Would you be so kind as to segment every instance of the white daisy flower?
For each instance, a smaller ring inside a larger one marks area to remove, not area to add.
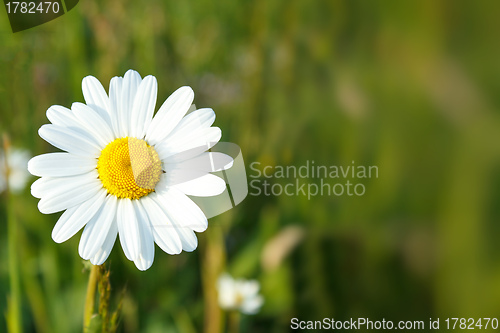
[[[8,182],[11,192],[19,192],[24,189],[30,175],[27,171],[26,167],[31,156],[28,150],[12,148],[8,150],[7,154],[4,151],[0,151],[0,193],[4,191],[7,186],[6,176],[8,173]],[[4,156],[7,155],[7,161]]]
[[[47,109],[47,117],[52,124],[43,125],[38,133],[45,141],[66,152],[52,153],[37,156],[29,161],[28,170],[34,175],[43,177],[33,183],[31,193],[40,200],[37,207],[44,215],[65,210],[54,227],[51,237],[58,243],[66,241],[84,227],[79,246],[79,255],[98,266],[107,259],[118,235],[126,257],[141,270],[149,269],[154,259],[154,242],[168,254],[177,254],[183,251],[193,251],[197,246],[197,238],[194,232],[203,232],[207,227],[207,218],[201,210],[187,195],[200,196],[215,196],[227,189],[224,180],[210,173],[230,166],[233,160],[225,154],[205,152],[221,139],[221,129],[211,126],[216,118],[212,109],[199,109],[186,115],[195,95],[190,87],[181,87],[168,98],[153,117],[157,94],[157,82],[154,76],[141,77],[136,71],[130,70],[124,76],[110,79],[109,98],[101,84],[95,77],[88,76],[83,79],[82,88],[86,104],[74,103],[70,109],[55,105]]]
[[[255,314],[258,312],[264,301],[262,296],[258,294],[260,288],[259,283],[255,280],[233,279],[229,274],[223,274],[218,280],[217,290],[218,288],[218,298],[220,307],[225,310],[236,310],[246,314]]]

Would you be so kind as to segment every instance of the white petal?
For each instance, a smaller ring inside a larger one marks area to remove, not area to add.
[[[184,225],[187,214],[184,212],[176,208],[172,201],[168,202],[171,196],[165,195],[166,193],[152,197],[156,202],[164,211],[174,226],[176,231],[178,234],[181,241],[183,250],[189,252],[193,251],[197,248],[198,241],[196,236],[190,227]]]
[[[52,237],[55,242],[61,243],[67,240],[77,233],[96,213],[101,207],[103,205],[106,194],[106,190],[102,189],[98,194],[79,205],[72,207],[65,211],[61,216],[54,227],[52,233]]]
[[[29,152],[23,149],[12,149],[7,152],[7,161],[9,165],[10,170],[9,177],[9,184],[10,188],[13,193],[18,193],[24,189],[29,177],[29,173],[27,169],[28,162],[31,156]],[[0,149],[0,174],[1,172],[0,178],[4,178],[5,168],[5,156],[1,156],[2,154]],[[0,179],[0,189],[5,181],[5,179]]]
[[[43,125],[39,130],[39,134],[43,139],[59,149],[66,151],[75,155],[94,157],[98,157],[100,153],[100,147],[93,142],[92,138],[88,135],[84,135],[67,128],[55,125]]]
[[[119,233],[119,239],[126,257],[130,260],[135,261],[138,257],[141,246],[138,222],[134,208],[130,199],[119,199],[118,203],[117,218],[117,222]]]
[[[161,160],[167,162],[169,157],[177,154],[197,148],[207,150],[214,146],[220,139],[222,134],[220,128],[216,127],[210,127],[201,129],[193,133],[186,134],[186,136],[176,136],[163,141],[160,143],[155,145],[155,149],[159,155]]]
[[[173,215],[181,217],[178,222],[181,226],[188,227],[197,232],[202,232],[207,229],[208,223],[206,216],[196,203],[195,203],[188,197],[185,194],[174,188],[170,188],[165,191],[158,191],[158,195],[164,195],[170,203],[169,207],[168,207]]]
[[[67,153],[49,153],[33,157],[28,163],[28,171],[32,174],[36,176],[56,177],[71,176],[86,173],[96,168],[97,163],[96,159],[78,156]]]
[[[236,300],[236,296],[235,283],[231,276],[226,273],[221,276],[217,281],[217,285],[219,304],[223,309],[234,309]]]
[[[139,201],[140,200],[133,200],[132,202],[137,216],[140,235],[141,245],[141,249],[139,254],[137,258],[134,262],[139,270],[146,270],[151,267],[154,259],[154,244],[153,233],[151,225],[148,216],[146,212]]]
[[[209,173],[203,171],[190,169],[168,169],[168,172],[164,173],[160,176],[160,182],[156,185],[155,190],[162,190],[169,187],[176,186],[183,183],[188,182],[193,180],[204,176]]]
[[[104,263],[108,257],[113,247],[117,237],[118,231],[117,226],[116,219],[114,219],[111,225],[105,240],[102,246],[92,258],[90,258],[91,263],[95,265],[100,265]]]
[[[113,195],[108,195],[106,198],[104,203],[101,208],[87,224],[82,234],[79,246],[79,253],[82,258],[88,260],[96,255],[103,245],[109,233],[117,212],[117,198]]]
[[[95,106],[106,111],[106,113],[109,109],[109,99],[102,85],[99,80],[92,76],[86,76],[82,81],[82,89],[84,97],[86,104],[92,107]]]
[[[137,92],[138,88],[141,83],[141,77],[138,72],[132,70],[128,70],[125,74],[123,80],[121,95],[121,106],[118,110],[118,114],[119,126],[120,130],[119,135],[120,137],[124,137],[132,135],[130,131],[131,127],[135,126],[132,117],[132,108]]]
[[[44,189],[47,183],[51,183],[54,179],[58,179],[56,178],[42,177],[32,183],[31,188],[31,193],[33,197],[37,198],[41,198],[44,192]]]
[[[167,159],[168,162],[164,164],[164,170],[168,172],[170,170],[188,170],[197,170],[207,172],[212,172],[224,170],[229,169],[233,163],[233,159],[228,155],[218,152],[204,152],[192,158],[186,160],[178,161],[184,157],[182,153],[174,155]],[[172,162],[172,160],[176,161],[180,162]]]
[[[167,141],[184,141],[187,139],[191,140],[194,138],[198,137],[200,132],[210,127],[213,123],[215,119],[215,114],[212,109],[206,109],[201,109],[194,111],[186,116],[180,121],[178,125],[164,140]]]
[[[72,109],[73,113],[78,120],[81,124],[92,136],[100,144],[100,148],[103,148],[114,139],[113,133],[108,123],[93,109],[86,105],[82,103],[72,103]]]
[[[218,278],[217,283],[217,288],[219,291],[223,291],[229,289],[233,289],[234,283],[234,281],[232,277],[227,273],[224,273]]]
[[[53,178],[49,177],[43,177],[32,184],[31,188],[33,196],[42,198],[43,197],[59,196],[60,195],[66,193],[72,189],[80,187],[97,179],[98,175],[96,169],[84,174],[74,176],[62,177],[57,177]]]
[[[161,141],[170,134],[170,133],[179,123],[190,107],[194,98],[194,91],[189,87],[185,86],[178,89],[167,98],[156,114],[147,130],[146,139],[151,146]]]
[[[181,152],[167,158],[167,162],[183,161],[196,156],[214,145],[215,144],[207,145],[204,141],[200,147],[191,143],[198,141],[201,136],[206,135],[207,131],[212,133],[216,138],[215,143],[219,141],[220,138],[219,133],[220,130],[216,130],[208,129],[213,123],[215,119],[215,114],[212,109],[199,109],[185,116],[179,124],[169,136],[162,141],[159,145],[163,145],[163,142],[171,146],[175,150]],[[189,143],[188,147],[182,147],[183,151],[178,149],[187,143]]]
[[[47,117],[52,124],[64,127],[80,127],[74,116],[72,111],[65,107],[58,105],[53,105],[48,109],[46,113]]]
[[[130,122],[130,136],[138,138],[143,138],[150,123],[154,112],[157,96],[157,79],[153,76],[150,75],[145,77],[143,81],[140,84],[131,109]]]
[[[166,165],[166,167],[169,167],[169,164],[174,164],[183,162],[196,157],[200,155],[206,151],[210,148],[205,145],[186,150],[176,153],[175,152],[170,155],[170,150],[169,152],[170,147],[163,144],[163,145],[167,149],[162,152],[163,156],[168,156],[162,160]],[[155,150],[158,150],[159,145],[155,146]]]
[[[182,132],[184,133],[180,135],[184,135],[191,132],[196,131],[202,128],[207,128],[211,126],[214,122],[216,117],[214,111],[209,108],[203,108],[194,111],[189,114],[182,119],[179,123],[177,127],[171,132],[169,136],[175,136],[177,133]]]
[[[78,205],[96,195],[98,191],[102,188],[102,184],[98,178],[92,181],[79,187],[73,188],[65,193],[55,196],[50,196],[44,197],[39,201],[38,206],[40,212],[44,214],[49,214],[54,213]]]
[[[226,185],[225,181],[221,178],[217,176],[210,174],[205,174],[205,175],[191,180],[174,185],[175,188],[178,189],[185,194],[190,195],[201,197],[206,197],[219,195],[226,190]]]
[[[241,312],[245,314],[249,314],[249,315],[257,313],[264,302],[262,296],[257,296],[247,299],[245,299],[243,303],[241,305]]]
[[[154,239],[158,246],[165,252],[169,254],[179,254],[182,250],[182,245],[179,237],[172,223],[162,209],[155,201],[150,198],[151,195],[141,198],[141,202],[147,213],[151,224],[153,228]]]
[[[259,283],[255,280],[247,280],[242,282],[241,282],[239,286],[240,288],[240,292],[243,296],[248,297],[252,297],[257,294],[260,288],[260,287]]]
[[[89,135],[89,131],[85,128],[81,122],[75,115],[73,111],[62,106],[56,105],[52,105],[47,111],[47,117],[52,124],[55,125],[67,128],[77,133],[86,137],[95,144],[97,144],[97,140],[93,137]]]
[[[119,121],[120,113],[122,110],[122,91],[123,77],[113,77],[110,82],[109,94],[110,114],[110,119],[112,126],[114,137],[117,138],[121,137],[120,120]]]

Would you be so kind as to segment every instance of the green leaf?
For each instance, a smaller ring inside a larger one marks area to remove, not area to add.
[[[90,321],[89,326],[85,329],[85,333],[101,333],[102,331],[102,317],[98,314],[97,314],[93,316],[92,317]]]

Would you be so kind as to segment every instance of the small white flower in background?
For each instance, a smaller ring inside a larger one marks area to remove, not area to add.
[[[43,125],[38,133],[45,141],[66,152],[52,153],[37,156],[29,161],[28,169],[33,175],[42,177],[33,183],[31,189],[32,195],[41,199],[37,206],[42,213],[49,214],[65,210],[54,227],[51,237],[58,243],[66,241],[84,227],[79,246],[79,256],[99,266],[108,258],[118,234],[125,256],[142,271],[151,267],[154,257],[154,242],[166,253],[178,254],[182,251],[193,251],[197,246],[197,238],[194,232],[203,232],[208,226],[207,218],[202,211],[187,195],[200,196],[216,196],[227,190],[225,181],[209,172],[225,169],[232,165],[232,158],[224,154],[205,152],[221,139],[221,129],[211,126],[215,120],[215,112],[210,108],[196,110],[186,115],[194,99],[194,93],[190,87],[181,87],[168,97],[153,118],[157,95],[157,80],[151,75],[142,78],[136,71],[128,70],[123,77],[112,77],[108,96],[100,82],[93,75],[83,78],[82,87],[86,104],[74,103],[70,109],[56,105],[47,109],[47,117],[52,124]]]
[[[264,301],[262,296],[258,294],[260,288],[259,283],[255,280],[233,279],[229,274],[224,274],[219,277],[217,286],[218,292],[218,298],[220,307],[225,310],[236,310],[246,314],[255,314],[258,312]]]
[[[6,164],[4,151],[0,151],[0,192],[3,192],[7,188],[6,176],[8,167],[8,172],[9,176],[8,181],[11,191],[15,193],[23,190],[30,176],[27,170],[27,165],[31,155],[27,150],[10,148],[7,154],[7,160],[8,166]]]

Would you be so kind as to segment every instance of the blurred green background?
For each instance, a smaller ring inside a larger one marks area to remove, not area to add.
[[[366,318],[373,320],[425,320],[452,317],[500,317],[500,172],[500,3],[493,1],[199,1],[84,1],[60,18],[29,30],[12,35],[5,12],[0,13],[0,132],[9,134],[14,147],[30,149],[32,156],[55,150],[38,136],[37,129],[46,122],[45,112],[53,103],[69,107],[75,101],[83,102],[81,78],[94,74],[107,89],[111,76],[122,75],[130,68],[157,76],[159,88],[157,108],[173,90],[185,84],[194,88],[196,107],[213,107],[225,141],[239,144],[247,166],[254,161],[266,165],[304,165],[308,160],[323,165],[377,165],[380,177],[364,180],[366,195],[358,196],[250,196],[236,208],[209,221],[209,230],[198,235],[200,247],[194,252],[171,256],[156,248],[155,262],[149,270],[140,273],[125,257],[117,241],[109,260],[114,304],[125,287],[120,332],[224,332],[226,318],[217,305],[215,281],[220,272],[227,271],[236,277],[259,280],[265,303],[258,315],[242,317],[241,332],[288,332],[293,316],[303,320]],[[22,318],[25,332],[81,332],[85,291],[88,277],[78,251],[79,234],[60,246],[52,241],[50,234],[59,214],[41,215],[28,188],[12,198],[19,232],[15,246],[21,265]],[[9,291],[7,223],[0,223],[0,312],[5,313]],[[6,221],[5,192],[0,199],[0,219]],[[0,332],[7,326],[4,316],[0,317]],[[315,184],[318,179],[304,179]]]

